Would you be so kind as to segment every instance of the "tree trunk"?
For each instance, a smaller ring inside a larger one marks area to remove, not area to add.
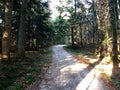
[[[118,0],[119,9],[120,11],[120,0]]]
[[[12,1],[8,0],[6,0],[5,11],[5,27],[3,31],[2,42],[2,58],[3,60],[7,60],[10,59],[10,35],[11,27],[12,13]]]
[[[71,35],[72,43],[72,47],[74,47],[74,34],[73,27],[71,27]]]
[[[82,38],[83,40],[82,30],[82,26],[80,24],[80,48],[83,48],[83,41]]]
[[[74,4],[75,10],[75,18],[76,20],[76,16],[77,6],[76,4],[77,4],[76,0],[74,0]]]
[[[118,49],[117,40],[117,36],[118,22],[118,11],[117,4],[117,0],[111,0],[109,1],[110,13],[110,20],[112,35],[112,45],[113,43],[112,52],[112,58],[114,65],[117,65],[118,63]]]
[[[93,19],[93,44],[97,44],[96,43],[98,44],[98,40],[97,35],[98,30],[97,17],[96,9],[95,4],[96,4],[94,0],[92,0],[92,5],[93,3],[92,7]],[[94,48],[95,50],[95,47]]]
[[[28,0],[22,0],[21,10],[20,23],[19,29],[19,33],[18,36],[19,34],[18,38],[19,36],[18,41],[18,54],[22,57],[26,56],[25,55],[25,28],[26,30],[25,26],[26,22],[24,21],[26,21],[27,7]]]

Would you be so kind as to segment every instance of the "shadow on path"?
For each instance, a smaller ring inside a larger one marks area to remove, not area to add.
[[[114,90],[109,88],[108,87],[103,80],[99,78],[98,72],[96,71],[95,66],[99,64],[102,60],[99,60],[87,66],[84,64],[77,61],[79,60],[77,60],[71,55],[63,49],[63,45],[58,45],[53,47],[53,56],[52,65],[49,70],[47,74],[47,81],[45,80],[43,80],[42,84],[41,82],[40,88],[39,90]],[[39,89],[35,89],[37,90]]]
[[[74,89],[79,90],[86,90],[89,86],[90,88],[90,85],[95,78],[95,72],[91,70],[94,69],[95,66],[99,64],[102,60],[99,60],[93,63],[89,64],[89,66],[88,66],[79,72],[75,74],[77,75],[73,75],[73,78],[74,79],[71,78],[69,82],[68,84],[67,82],[67,85],[65,87],[73,86],[71,84],[70,86],[71,82],[73,82],[73,79],[75,80],[79,82],[74,83],[74,87],[70,87],[73,89],[71,90],[76,90]],[[80,75],[81,79],[82,80],[76,80],[75,77],[77,78],[78,73]],[[91,73],[91,71],[92,71],[92,72]],[[85,80],[85,78],[86,78],[86,79]],[[61,90],[62,90],[62,89],[61,88]]]

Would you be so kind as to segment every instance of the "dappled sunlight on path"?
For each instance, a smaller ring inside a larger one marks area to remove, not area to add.
[[[99,76],[100,73],[95,69],[94,70],[94,65],[93,67],[93,68],[89,69],[90,66],[86,64],[81,63],[63,49],[63,45],[56,45],[58,46],[53,46],[53,57],[52,64],[47,73],[44,77],[44,78],[41,84],[36,88],[33,90],[113,90],[112,88],[107,86],[106,84]],[[97,61],[93,64],[97,65],[102,61]]]
[[[100,73],[96,70],[95,69],[91,70],[81,82],[77,85],[76,90],[113,90],[109,88],[105,85],[104,81],[100,78],[99,77]]]

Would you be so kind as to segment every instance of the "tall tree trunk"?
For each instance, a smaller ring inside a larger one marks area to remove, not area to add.
[[[19,34],[18,38],[19,36],[18,41],[18,54],[22,57],[24,57],[25,53],[25,26],[26,22],[24,21],[26,21],[27,7],[28,0],[22,0],[21,10],[20,23],[19,30],[19,32],[18,36]]]
[[[11,27],[12,13],[12,1],[8,0],[6,0],[5,9],[5,27],[3,31],[2,42],[2,58],[3,60],[7,60],[10,59],[10,35]]]
[[[74,34],[73,25],[71,28],[71,35],[72,43],[72,47],[74,47]]]
[[[110,13],[110,20],[112,35],[112,42],[113,46],[112,49],[112,58],[114,65],[117,65],[118,63],[118,49],[117,40],[117,36],[118,22],[118,13],[117,0],[111,0],[109,1]]]
[[[98,29],[97,18],[96,7],[95,6],[96,2],[93,0],[92,1],[92,5],[93,3],[92,7],[93,19],[93,42],[95,45],[96,40],[98,45],[98,41],[97,38],[98,40],[96,33],[97,35]],[[94,48],[95,48],[95,47],[94,46]]]
[[[75,5],[74,3],[75,11],[75,18],[76,20],[76,15],[77,5],[75,4],[77,4],[76,0],[74,0]]]
[[[80,26],[80,48],[83,48],[83,40],[82,29],[82,25],[78,25]]]
[[[120,0],[118,0],[119,7],[120,9]]]

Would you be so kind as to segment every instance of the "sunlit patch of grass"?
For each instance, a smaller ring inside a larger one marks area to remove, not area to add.
[[[85,50],[75,49],[70,46],[64,46],[65,51],[66,50],[74,56],[76,56],[74,57],[82,63],[90,64],[90,66],[94,66],[94,64],[93,63],[97,61],[96,57],[97,57],[95,54],[89,51],[85,51],[87,50],[83,51]]]
[[[27,57],[20,59],[22,58],[17,57],[13,57],[11,62],[7,63],[0,63],[0,90],[23,90],[23,88],[27,85],[29,85],[35,81],[37,76],[41,75],[41,76],[45,74],[46,71],[49,67],[51,63],[51,61],[52,51],[48,49],[46,49],[44,53],[45,54],[41,54],[38,50],[38,53],[37,51],[33,52],[32,51],[28,53]]]
[[[113,63],[110,57],[111,56],[108,56],[104,58],[103,59],[102,61],[99,65],[95,66],[95,70],[96,68],[101,74],[103,78],[104,76],[104,78],[107,82],[112,84],[115,88],[116,87],[117,90],[120,90],[120,75],[115,73],[114,71],[113,73],[113,69],[115,69],[113,65]],[[118,70],[117,70],[118,74],[120,71]],[[120,69],[120,66],[119,67]],[[115,74],[115,75],[114,76],[114,74]]]
[[[97,69],[100,71],[105,73],[110,77],[112,73],[113,64],[112,63],[109,56],[104,58],[103,59],[100,64],[95,67]]]
[[[74,55],[77,60],[82,61],[86,64],[87,64],[91,67],[92,67],[97,70],[97,71],[101,73],[101,77],[103,77],[106,81],[106,82],[110,84],[110,83],[114,86],[116,86],[117,90],[120,90],[120,74],[114,75],[116,73],[113,73],[113,68],[114,70],[113,63],[110,56],[108,56],[104,57],[100,63],[96,65],[94,62],[98,61],[98,59],[96,59],[96,55],[90,52],[83,51],[78,49],[74,49],[68,46],[65,46],[64,49],[71,53],[73,55]],[[120,69],[120,62],[118,66],[119,66]],[[120,72],[120,70],[116,71],[119,72]]]

